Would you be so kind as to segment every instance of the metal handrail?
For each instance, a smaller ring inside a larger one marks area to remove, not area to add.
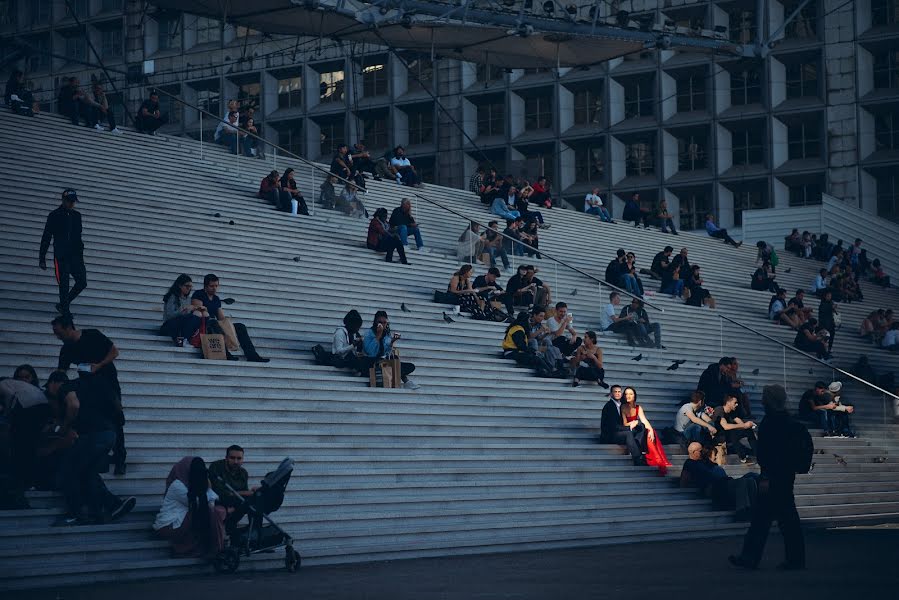
[[[729,317],[719,314],[719,318],[729,322],[792,351],[820,364],[830,369],[857,381],[895,400],[899,400],[899,396],[881,388],[849,372],[834,366],[810,354],[759,331],[749,326],[739,322]]]
[[[287,150],[282,147],[240,127],[227,123],[224,119],[186,101],[179,97],[164,90],[153,87],[154,92],[161,93],[187,107],[209,116],[216,122],[226,123],[230,126],[262,142],[307,165],[339,180],[346,183],[351,184],[365,192],[365,188],[361,188],[354,182],[333,174],[328,170],[307,159]],[[497,234],[544,256],[596,282],[601,286],[605,286],[629,297],[639,299],[645,305],[664,313],[664,309],[619,287],[608,283],[543,251],[532,247],[497,230]],[[408,192],[413,196],[457,216],[486,228],[482,223],[450,208],[417,192]]]

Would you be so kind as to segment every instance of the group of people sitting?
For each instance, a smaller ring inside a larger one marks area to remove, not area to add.
[[[366,246],[371,250],[386,253],[385,262],[393,262],[393,253],[397,252],[402,264],[409,265],[404,248],[408,245],[408,238],[410,234],[414,237],[417,251],[426,252],[420,227],[413,214],[411,199],[403,198],[399,206],[393,209],[388,220],[387,209],[382,207],[377,209],[369,224],[366,242]]]
[[[674,235],[678,235],[672,216],[668,210],[667,200],[662,199],[652,210],[647,209],[642,206],[639,193],[633,193],[630,199],[626,200],[622,215],[622,220],[632,222],[637,228],[641,223],[645,229],[651,226],[655,226],[659,227],[662,233],[670,233]]]
[[[894,351],[899,349],[899,322],[894,319],[894,313],[892,309],[879,309],[869,313],[869,315],[863,319],[860,326],[859,335],[876,346],[880,346]]]
[[[642,300],[634,296],[625,307],[620,308],[621,301],[620,294],[616,291],[609,293],[609,302],[605,307],[600,317],[600,329],[625,336],[629,345],[634,346],[638,345],[660,349],[665,349],[661,341],[661,326],[657,323],[652,323]]]
[[[366,172],[376,181],[381,181],[383,177],[392,178],[399,184],[418,188],[422,187],[421,177],[406,154],[404,146],[398,146],[386,152],[383,158],[375,160],[368,149],[365,140],[360,140],[353,145],[352,150],[348,144],[342,142],[338,144],[330,166],[330,173],[348,181],[354,182],[358,188],[365,189]]]
[[[857,237],[849,248],[843,248],[843,240],[838,240],[836,244],[829,241],[829,234],[824,233],[818,236],[807,231],[800,232],[795,228],[785,238],[784,247],[786,251],[795,253],[798,257],[812,259],[828,263],[827,269],[828,274],[832,274],[832,269],[835,264],[841,265],[841,274],[851,272],[856,283],[863,277],[867,277],[873,284],[883,287],[890,287],[891,283],[890,277],[885,271],[879,259],[870,260],[866,249],[862,247],[863,240]]]
[[[543,175],[538,176],[533,184],[524,179],[516,177],[510,174],[500,177],[494,167],[486,168],[480,165],[469,180],[469,191],[478,195],[482,203],[491,207],[492,212],[509,220],[513,215],[522,217],[527,220],[536,219],[542,227],[545,220],[540,212],[528,209],[531,205],[549,209],[553,208],[554,202],[550,192],[550,181]]]
[[[277,170],[273,170],[261,180],[259,189],[256,197],[267,201],[281,211],[309,216],[308,206],[302,193],[298,188],[293,168],[287,168],[282,176]]]
[[[670,294],[672,298],[681,297],[686,304],[691,306],[716,308],[716,301],[709,291],[703,287],[704,282],[699,265],[694,265],[689,262],[687,247],[682,248],[677,256],[672,258],[673,250],[672,246],[665,246],[662,251],[655,255],[649,269],[637,269],[635,253],[617,249],[616,257],[606,266],[605,281],[614,286],[625,289],[630,294],[642,298],[645,292],[643,283],[638,274],[645,274],[656,280],[660,280],[660,293]]]
[[[227,147],[231,154],[242,154],[248,157],[264,158],[264,153],[261,148],[259,138],[254,136],[261,136],[261,126],[256,122],[255,113],[257,102],[243,102],[236,99],[230,99],[227,104],[227,109],[222,119],[218,124],[214,133],[214,141]]]

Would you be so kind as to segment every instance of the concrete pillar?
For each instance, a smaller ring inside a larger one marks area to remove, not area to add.
[[[558,184],[557,188],[562,190],[566,189],[575,183],[575,150],[563,142],[559,142],[559,157]]]
[[[609,149],[609,155],[608,168],[609,166],[608,180],[613,187],[616,184],[620,181],[625,178],[626,172],[625,149],[625,144],[614,136],[610,136]]]
[[[566,87],[561,85],[557,85],[558,93],[558,108],[557,112],[558,118],[558,125],[559,133],[563,133],[569,129],[574,125],[573,93]]]
[[[667,180],[677,172],[679,167],[678,152],[678,143],[677,138],[667,131],[662,129],[661,140],[661,146],[659,154],[661,158],[661,172],[663,181]]]
[[[307,113],[313,108],[320,104],[320,74],[314,69],[307,64],[303,69],[302,81],[303,91],[303,100],[304,108]]]
[[[659,90],[661,98],[661,120],[664,122],[675,114],[677,110],[677,87],[675,79],[665,72],[661,71],[659,79]]]
[[[435,121],[435,140],[436,146],[435,169],[435,183],[440,185],[467,188],[468,176],[472,174],[465,160],[465,153],[460,150],[467,141],[453,121],[464,123],[464,104],[461,93],[464,84],[462,64],[448,59],[437,59],[434,64],[435,74],[435,90],[445,111],[436,106]],[[466,124],[466,132],[474,139],[473,130],[468,129]],[[396,111],[397,115],[403,111]]]
[[[680,230],[680,202],[678,196],[676,195],[667,188],[662,188],[662,198],[667,201],[668,211],[671,215],[676,227]]]
[[[524,99],[519,95],[515,93],[508,94],[509,102],[508,110],[509,118],[509,137],[513,139],[524,133]]]
[[[771,118],[771,134],[772,138],[769,144],[771,148],[772,168],[775,169],[780,166],[788,160],[788,128],[783,122],[776,118]]]
[[[725,127],[719,124],[715,124],[716,132],[717,145],[715,149],[716,153],[716,160],[717,174],[721,174],[731,168],[733,159],[733,145],[731,132]]]
[[[610,127],[624,120],[624,87],[612,77],[606,79],[607,87],[609,96],[607,105],[608,109]]]
[[[721,228],[732,228],[734,224],[734,211],[733,194],[725,185],[717,184],[718,208],[718,223]]]
[[[714,89],[713,94],[714,110],[714,114],[719,115],[731,106],[731,96],[730,92],[731,76],[729,71],[714,66],[715,73],[713,79],[713,85]]]
[[[771,106],[774,108],[786,100],[786,80],[785,65],[778,60],[772,58],[769,62],[769,77],[767,82],[765,82],[769,89]]]
[[[858,113],[859,119],[859,137],[859,155],[862,160],[868,157],[874,152],[876,147],[875,136],[875,127],[874,118],[872,114],[866,110],[862,109]]]
[[[772,188],[773,196],[771,204],[772,208],[787,208],[789,205],[789,191],[788,186],[775,177],[773,180]]]

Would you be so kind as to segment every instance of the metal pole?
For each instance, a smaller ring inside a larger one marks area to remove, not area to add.
[[[273,170],[277,170],[277,158],[278,148],[275,146],[273,149]]]
[[[782,347],[783,370],[783,381],[785,391],[787,389],[786,368],[786,348]]]
[[[237,137],[236,143],[237,157],[237,169],[238,180],[241,177],[240,164],[241,163],[240,158],[241,153],[240,148],[240,140],[239,133],[235,132],[235,134]]]
[[[559,286],[558,277],[558,263],[553,262],[555,271],[554,274],[554,283],[556,292],[554,292],[558,295],[562,294],[561,293]]]
[[[310,215],[314,217],[315,211],[315,188],[316,190],[315,181],[316,169],[311,165],[312,177],[312,182],[311,194],[310,198],[311,198],[309,205],[310,205]]]
[[[723,344],[723,319],[719,319],[719,331],[720,353],[720,357],[724,357]]]
[[[203,115],[202,111],[199,112],[200,134],[200,157],[203,161]]]

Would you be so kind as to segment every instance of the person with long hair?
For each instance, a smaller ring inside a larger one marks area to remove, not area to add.
[[[160,328],[160,334],[171,337],[177,346],[182,346],[185,340],[189,340],[200,327],[202,317],[209,317],[204,306],[193,306],[191,300],[191,294],[193,287],[191,278],[185,274],[181,274],[175,280],[163,297],[163,322]]]
[[[386,208],[381,207],[376,210],[373,217],[370,222],[367,235],[367,247],[371,250],[378,252],[386,252],[385,262],[393,262],[393,255],[395,251],[399,254],[401,263],[406,265],[410,264],[407,260],[404,248],[398,237],[391,233],[391,229],[387,219],[388,212]]]
[[[362,338],[359,332],[363,323],[362,317],[357,310],[353,309],[348,312],[343,319],[343,327],[338,327],[333,334],[332,343],[333,366],[339,368],[355,369],[366,376],[373,361],[362,356]]]
[[[365,354],[372,362],[390,357],[393,353],[394,346],[399,342],[402,336],[398,333],[391,331],[388,314],[384,310],[380,310],[375,313],[372,325],[363,338],[363,349]],[[405,388],[415,390],[420,386],[408,377],[415,369],[415,365],[409,362],[400,362],[401,379]]]
[[[174,557],[201,557],[212,558],[224,548],[224,522],[226,515],[226,507],[214,505],[219,496],[211,489],[206,465],[202,458],[189,456],[183,458],[173,466],[166,480],[166,489],[162,505],[152,527],[158,536],[170,543]]]
[[[535,362],[535,358],[534,353],[530,350],[528,342],[528,333],[530,329],[530,314],[526,311],[520,311],[512,323],[508,325],[505,331],[502,343],[503,358],[513,358],[519,365],[533,366]]]
[[[689,291],[689,296],[685,303],[688,305],[699,307],[703,305],[713,309],[717,306],[715,300],[711,295],[709,291],[702,287],[704,282],[701,276],[699,265],[692,265],[691,270],[686,281],[686,287]]]
[[[455,296],[462,311],[470,314],[474,320],[496,320],[497,316],[496,311],[490,303],[480,296],[481,292],[492,289],[492,287],[474,288],[471,282],[472,265],[466,264],[456,271],[448,284],[447,292]]]
[[[28,383],[36,387],[40,388],[40,381],[34,367],[29,364],[23,364],[15,368],[13,378],[16,380]]]
[[[667,474],[667,468],[672,466],[665,453],[661,441],[648,420],[643,409],[637,402],[637,394],[635,388],[627,386],[624,390],[624,401],[621,412],[624,425],[632,429],[642,424],[646,431],[646,464],[650,466],[656,466],[662,475]]]

